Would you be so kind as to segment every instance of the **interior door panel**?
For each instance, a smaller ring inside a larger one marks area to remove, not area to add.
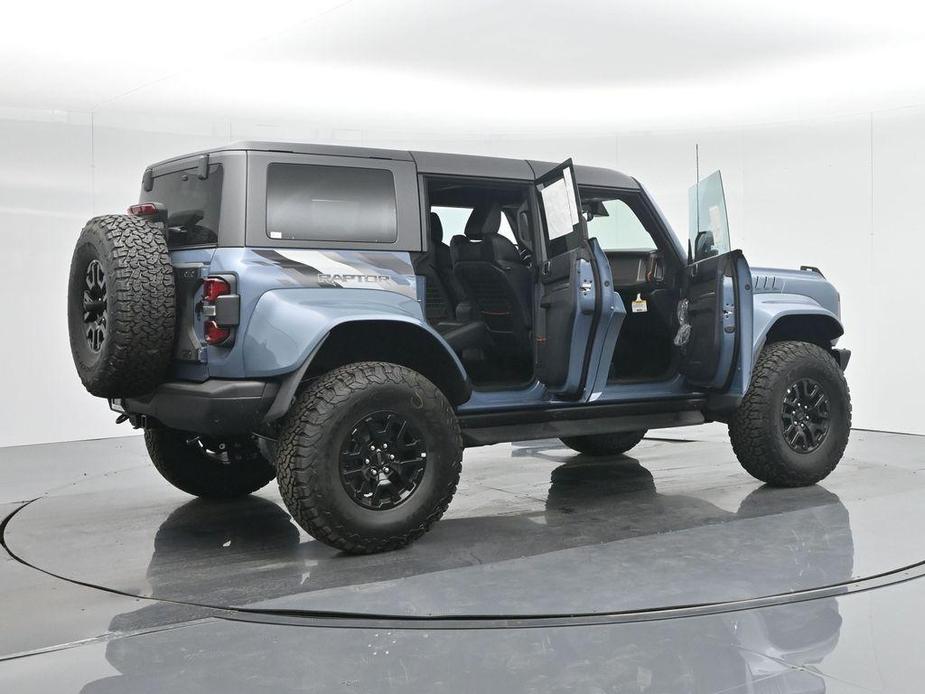
[[[580,396],[586,376],[593,330],[599,305],[597,273],[593,259],[570,159],[537,179],[538,202],[543,223],[543,261],[540,268],[539,299],[535,320],[536,360],[536,376],[552,392],[565,396]]]
[[[537,377],[548,386],[554,388],[565,383],[568,375],[571,346],[571,335],[578,308],[574,289],[578,282],[578,250],[573,250],[552,258],[544,266],[541,276],[541,295],[536,332],[537,351],[536,356]]]
[[[713,390],[723,390],[728,388],[735,364],[737,348],[740,342],[737,311],[740,305],[748,308],[740,299],[741,282],[736,270],[738,261],[743,258],[740,250],[700,260],[686,268],[684,295],[687,301],[687,321],[690,326],[690,336],[683,348],[681,371],[692,385]]]

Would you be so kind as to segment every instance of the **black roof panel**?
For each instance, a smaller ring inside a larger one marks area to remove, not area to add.
[[[557,165],[550,162],[460,154],[396,150],[351,146],[257,141],[243,141],[173,157],[156,163],[152,167],[204,154],[228,151],[257,151],[385,159],[416,162],[418,173],[508,179],[530,181]],[[575,170],[579,185],[639,189],[639,184],[631,177],[611,169],[576,165]]]
[[[471,155],[425,152],[410,152],[417,165],[419,173],[452,175],[523,180],[533,180],[533,173],[529,165],[525,160]]]

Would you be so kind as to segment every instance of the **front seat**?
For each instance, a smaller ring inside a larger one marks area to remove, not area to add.
[[[516,247],[510,240],[500,235],[501,210],[498,203],[476,205],[467,221],[464,235],[452,238],[451,251],[454,272],[467,296],[475,305],[496,346],[506,353],[521,354],[531,351],[532,303],[533,275],[523,263]]]

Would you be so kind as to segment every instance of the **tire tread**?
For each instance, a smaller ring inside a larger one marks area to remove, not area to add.
[[[98,362],[92,364],[84,363],[74,342],[85,338],[72,329],[70,339],[76,368],[85,387],[91,394],[101,397],[122,397],[148,393],[161,382],[171,359],[176,329],[176,301],[174,275],[164,234],[159,228],[144,219],[129,215],[104,215],[89,220],[77,241],[77,249],[95,240],[108,249],[109,257],[101,259],[107,271],[107,291],[111,294],[107,342]],[[70,287],[74,286],[74,274],[80,272],[75,258],[72,262]],[[81,296],[69,298],[69,310],[78,311],[75,301],[82,301]]]
[[[349,553],[364,554],[393,550],[407,545],[423,535],[442,517],[455,493],[461,471],[462,438],[456,416],[442,392],[426,378],[411,369],[387,362],[360,362],[336,368],[308,384],[296,398],[281,432],[277,456],[278,481],[282,497],[295,520],[313,537],[331,546]],[[448,462],[451,468],[450,482],[440,491],[438,499],[422,522],[404,532],[387,537],[371,538],[347,530],[332,511],[318,483],[319,466],[326,463],[318,453],[322,449],[321,440],[326,431],[330,415],[353,394],[370,386],[396,384],[423,391],[423,396],[437,402],[442,409],[441,415],[445,428],[455,440],[458,454]]]
[[[850,392],[844,374],[832,356],[816,344],[799,341],[782,341],[769,344],[765,347],[756,363],[748,391],[728,425],[729,437],[735,454],[744,469],[754,477],[773,486],[793,487],[810,485],[824,478],[836,467],[847,445],[847,434],[831,453],[824,469],[815,471],[799,470],[783,465],[774,451],[768,429],[768,419],[776,377],[794,363],[801,360],[809,360],[826,371],[831,377],[842,384],[848,396],[845,403],[848,429],[851,425],[851,411]]]

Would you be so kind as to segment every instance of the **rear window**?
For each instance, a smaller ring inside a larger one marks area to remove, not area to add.
[[[339,241],[373,243],[394,243],[397,239],[397,216],[395,187],[392,172],[384,169],[275,163],[267,167],[267,235],[274,239],[317,241]]]
[[[203,180],[199,178],[197,169],[185,170],[153,177],[153,190],[142,193],[141,202],[159,202],[166,207],[168,214],[168,247],[173,248],[206,245],[216,245],[218,240],[223,179],[223,167],[219,164],[209,166],[209,176]]]

